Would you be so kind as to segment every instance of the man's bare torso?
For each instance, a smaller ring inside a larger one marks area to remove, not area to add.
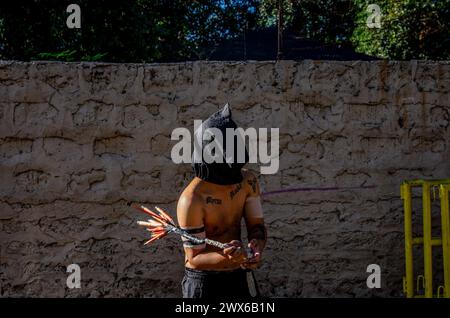
[[[231,185],[218,185],[204,181],[198,178],[194,178],[181,195],[180,200],[184,196],[195,196],[196,200],[200,201],[205,229],[206,233],[206,237],[225,243],[235,240],[241,240],[241,221],[243,216],[245,201],[251,190],[251,175],[244,170],[243,171],[244,180],[240,183]],[[186,258],[186,267],[194,268]],[[223,270],[228,270],[240,267],[234,264],[234,268],[223,268]],[[206,249],[214,250],[214,247],[207,246]]]

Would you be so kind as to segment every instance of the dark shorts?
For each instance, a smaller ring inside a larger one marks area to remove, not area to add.
[[[241,269],[230,271],[203,271],[186,268],[184,277],[181,284],[182,286],[182,290],[183,298],[206,298],[229,297],[250,297],[247,281],[247,275],[245,270]]]

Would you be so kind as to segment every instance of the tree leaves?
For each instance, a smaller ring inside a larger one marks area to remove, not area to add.
[[[32,1],[16,0],[0,2],[0,59],[16,59],[21,60],[46,59],[68,61],[156,62],[195,60],[207,58],[215,46],[229,38],[242,36],[246,30],[255,30],[275,25],[277,20],[278,1],[282,1],[285,26],[300,36],[320,41],[326,44],[339,44],[373,56],[392,59],[450,59],[450,0],[236,0],[140,0],[136,1],[78,0],[81,10],[81,29],[69,29],[66,25],[68,2],[59,0],[36,0]],[[367,6],[375,2],[382,10],[381,29],[367,27],[366,21],[368,16]]]
[[[69,1],[45,0],[26,1],[18,0],[11,2],[1,2],[0,7],[0,58],[25,60],[38,59],[50,59],[67,61],[80,60],[92,61],[97,60],[117,62],[161,62],[178,61],[203,58],[207,48],[241,31],[243,16],[241,12],[252,0],[233,0],[227,1],[205,0],[144,0],[134,1],[80,0],[76,2],[81,7],[81,29],[69,29],[66,25],[67,14],[66,9]]]
[[[365,23],[368,13],[364,11],[368,1],[360,0],[355,0],[360,10],[356,15],[357,24],[352,36],[352,41],[356,47],[357,51],[385,58],[402,60],[415,59],[450,59],[450,0],[431,1],[427,0],[378,0],[377,4],[382,8],[382,29],[368,29]]]

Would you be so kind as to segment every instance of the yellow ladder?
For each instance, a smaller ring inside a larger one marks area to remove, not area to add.
[[[403,288],[404,292],[408,298],[417,297],[433,298],[433,291],[432,248],[435,246],[442,246],[443,254],[444,286],[438,286],[436,297],[441,297],[450,298],[450,237],[449,204],[450,179],[430,180],[411,180],[403,182],[400,190],[404,205],[405,256],[406,275],[403,279]],[[412,202],[411,191],[412,187],[422,187],[423,230],[423,237],[413,237],[412,228]],[[431,189],[439,186],[439,194],[441,206],[441,225],[442,229],[441,238],[432,236],[431,207]],[[424,263],[424,275],[419,275],[416,286],[418,294],[420,278],[421,279],[425,292],[424,296],[420,295],[414,293],[413,251],[413,245],[423,245]]]

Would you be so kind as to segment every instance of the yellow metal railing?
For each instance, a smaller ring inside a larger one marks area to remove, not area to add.
[[[406,274],[403,280],[403,288],[404,292],[408,298],[417,297],[433,298],[433,246],[442,246],[443,256],[444,286],[438,286],[436,293],[436,297],[443,297],[450,298],[450,230],[449,201],[450,179],[441,179],[439,180],[412,180],[403,182],[401,186],[401,198],[403,199],[404,207],[405,257],[405,266]],[[423,237],[413,237],[412,224],[412,187],[422,187],[423,232]],[[434,195],[435,187],[439,187],[439,194],[441,206],[441,238],[432,236],[431,195],[431,189]],[[424,274],[417,276],[416,293],[414,293],[413,247],[413,245],[422,245],[424,258]],[[424,295],[419,295],[419,291],[420,281],[425,292]]]
[[[446,184],[440,186],[441,212],[442,234],[443,263],[444,273],[444,291],[443,293],[445,298],[450,298],[450,234],[449,197],[450,185]]]

